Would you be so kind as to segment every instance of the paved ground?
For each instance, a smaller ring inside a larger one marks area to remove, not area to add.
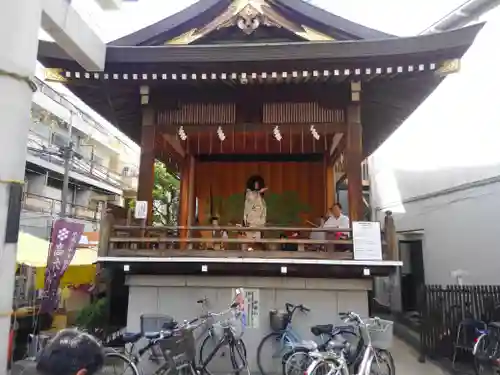
[[[395,337],[391,351],[396,363],[396,375],[447,375],[447,373],[442,370],[431,362],[427,361],[423,363],[418,362],[418,353],[405,343]]]

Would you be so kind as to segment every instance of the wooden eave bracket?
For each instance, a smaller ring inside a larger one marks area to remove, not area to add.
[[[184,159],[186,155],[186,151],[177,137],[173,135],[164,133],[163,136],[164,140],[168,147],[178,155],[180,161]]]

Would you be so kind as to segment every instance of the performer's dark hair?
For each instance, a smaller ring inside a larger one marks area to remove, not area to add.
[[[259,187],[258,191],[259,190],[265,187],[265,183],[263,178],[259,175],[253,175],[247,180],[246,189],[248,189],[253,191],[257,190],[255,188],[255,183],[257,182]]]

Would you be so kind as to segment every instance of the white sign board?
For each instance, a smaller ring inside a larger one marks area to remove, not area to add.
[[[382,260],[381,228],[379,222],[353,222],[352,225],[353,240],[354,256],[354,260]]]
[[[147,218],[148,208],[148,202],[146,201],[136,201],[135,206],[134,215],[135,219],[145,219]]]

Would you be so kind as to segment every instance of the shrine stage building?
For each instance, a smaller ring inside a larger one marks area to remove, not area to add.
[[[100,265],[110,271],[113,315],[133,330],[139,330],[141,313],[171,314],[181,321],[199,313],[196,300],[208,296],[211,310],[223,310],[231,300],[233,289],[242,286],[248,293],[251,320],[245,336],[251,367],[255,369],[255,348],[268,329],[268,310],[283,307],[285,302],[306,304],[312,311],[306,316],[296,316],[295,329],[308,338],[310,325],[334,323],[337,311],[353,310],[368,316],[368,294],[374,276],[390,275],[400,264],[394,233],[385,230],[381,260],[354,260],[351,240],[327,236],[322,240],[310,240],[311,223],[335,203],[338,177],[347,185],[348,205],[345,210],[352,221],[365,221],[361,163],[414,111],[448,74],[458,71],[461,58],[483,25],[479,24],[447,32],[401,38],[371,29],[326,12],[301,0],[201,0],[180,12],[107,45],[105,71],[87,72],[53,43],[40,41],[39,60],[47,67],[45,79],[63,83],[85,102],[141,146],[138,200],[152,203],[155,158],[181,177],[179,228],[139,227],[123,212],[110,212],[101,224]],[[238,236],[236,224],[241,222],[243,196],[249,176],[260,175],[269,189],[264,196],[269,205],[267,225],[253,252],[243,252],[240,247],[246,240]],[[214,215],[229,232],[228,239],[214,238],[209,223]],[[298,232],[298,237],[282,241],[281,232]],[[281,251],[284,242],[297,247],[298,251]]]

